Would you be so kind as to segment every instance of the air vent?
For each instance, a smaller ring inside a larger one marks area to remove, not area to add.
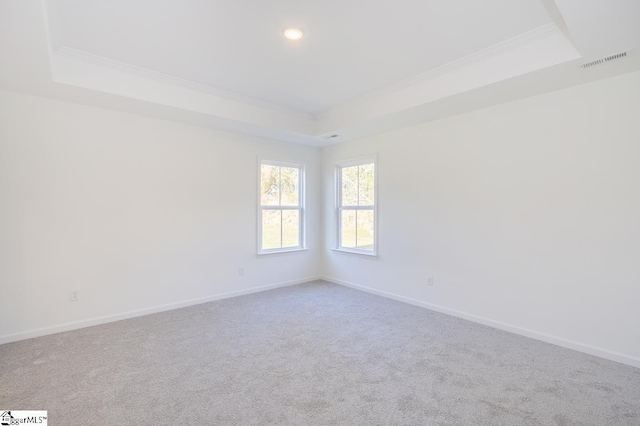
[[[333,135],[329,135],[322,137],[325,139],[333,139],[339,137],[339,135],[337,134],[331,134]]]
[[[601,65],[610,62],[621,59],[627,57],[627,52],[622,52],[617,54],[616,54],[605,57],[592,61],[585,63],[579,65],[580,68],[585,69]]]

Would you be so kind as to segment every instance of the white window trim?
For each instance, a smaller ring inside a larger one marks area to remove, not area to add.
[[[276,161],[258,157],[256,171],[257,169],[257,233],[256,237],[257,245],[257,255],[260,256],[305,251],[309,249],[306,246],[306,225],[305,198],[306,176],[304,163]],[[261,201],[261,166],[264,165],[299,168],[299,183],[298,194],[299,206],[262,206]],[[295,210],[299,210],[299,246],[282,248],[268,249],[262,249],[262,213],[264,209]]]
[[[334,216],[335,220],[335,243],[332,249],[334,251],[370,257],[378,257],[378,172],[377,155],[372,155],[338,162],[334,164],[335,176],[334,182],[335,198],[335,212]],[[342,189],[342,177],[340,172],[342,168],[372,163],[374,164],[374,205],[365,207],[355,206],[349,206],[347,210],[372,210],[374,213],[374,243],[373,250],[365,250],[354,248],[340,247],[340,240],[342,231],[340,218]]]

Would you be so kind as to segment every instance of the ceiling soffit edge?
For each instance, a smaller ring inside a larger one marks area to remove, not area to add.
[[[150,70],[61,45],[59,30],[55,16],[51,14],[52,4],[51,0],[41,0],[43,9],[47,41],[49,45],[49,55],[76,60],[96,66],[128,74],[223,99],[288,115],[291,119],[310,122],[315,122],[315,132],[309,132],[305,135],[319,142],[318,137],[326,131],[321,124],[332,115],[345,108],[358,108],[394,93],[411,88],[442,76],[484,61],[490,58],[519,48],[533,42],[562,34],[566,39],[568,31],[565,22],[557,19],[547,24],[521,34],[435,68],[365,94],[316,114],[307,113],[236,93],[216,88],[208,85]]]
[[[563,21],[555,21],[516,36],[471,54],[422,73],[373,91],[315,114],[307,113],[211,86],[107,58],[61,45],[58,26],[52,16],[52,10],[51,0],[42,0],[43,6],[43,11],[51,55],[58,55],[114,70],[131,74],[213,96],[296,116],[308,120],[317,121],[326,113],[337,107],[371,101],[387,94],[413,86],[472,64],[509,50],[514,49],[526,44],[559,32],[566,33],[566,26]]]
[[[201,93],[215,97],[272,111],[287,115],[293,119],[297,118],[302,122],[316,122],[315,115],[282,106],[199,83],[114,60],[73,48],[62,46],[59,26],[52,13],[52,0],[42,0],[42,10],[50,59],[53,66],[53,56],[57,54],[61,57],[81,61],[91,65],[97,66],[133,75],[158,82]]]
[[[162,73],[100,56],[76,49],[63,46],[57,49],[53,54],[85,62],[117,71],[136,75],[140,77],[172,85],[229,100],[299,116],[308,119],[313,119],[314,115],[257,99],[241,95],[233,92],[227,91],[203,84]]]
[[[373,91],[339,105],[343,106],[360,104],[372,101],[397,91],[403,90],[418,85],[442,75],[450,73],[482,61],[508,51],[514,50],[535,41],[559,34],[565,34],[566,28],[564,22],[552,22],[493,45],[489,47],[475,52],[422,73]],[[320,118],[329,112],[334,108],[330,108],[317,114]]]

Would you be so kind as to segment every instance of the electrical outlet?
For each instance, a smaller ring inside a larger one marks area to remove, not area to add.
[[[435,281],[433,276],[429,276],[427,281],[427,285],[431,287],[433,287],[435,285]]]
[[[80,297],[79,292],[79,290],[70,290],[69,293],[69,301],[75,302],[73,301],[79,301]]]
[[[238,274],[241,276],[243,276],[245,273],[245,271],[243,267],[240,267],[238,270]]]

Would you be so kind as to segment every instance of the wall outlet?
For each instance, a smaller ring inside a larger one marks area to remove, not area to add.
[[[433,276],[429,276],[427,280],[427,285],[431,287],[433,287],[435,285],[435,281]]]
[[[245,273],[245,271],[243,267],[240,267],[238,270],[238,274],[241,276],[243,276]]]
[[[79,295],[79,290],[70,290],[68,296],[69,301],[79,301],[80,296]]]

